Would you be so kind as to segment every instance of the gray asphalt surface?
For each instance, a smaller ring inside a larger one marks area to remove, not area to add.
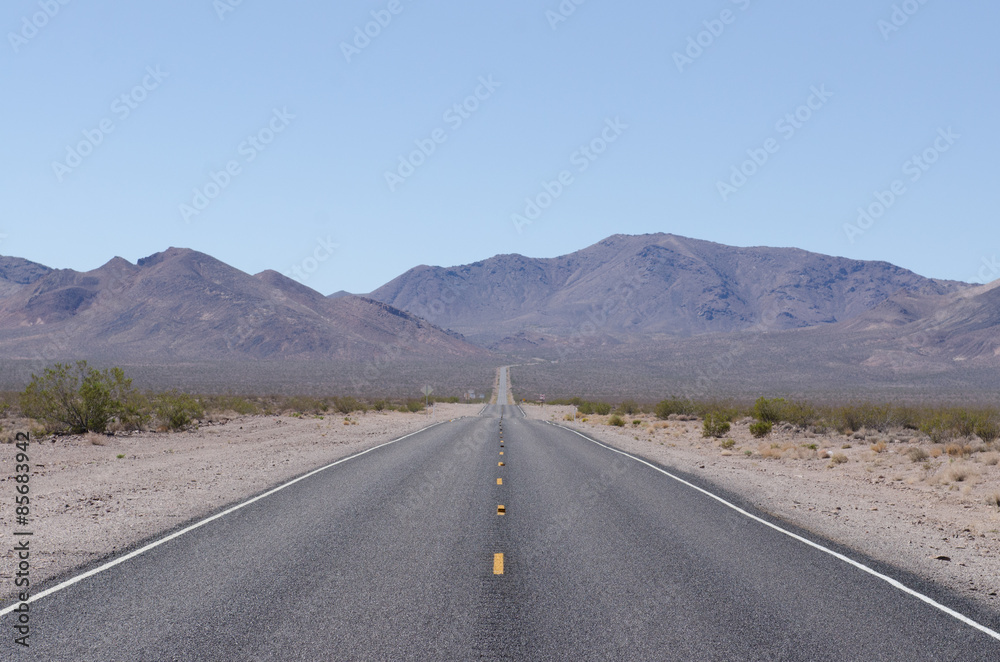
[[[486,407],[480,417],[454,420],[334,467],[33,604],[31,649],[16,650],[10,614],[0,619],[0,659],[73,660],[999,660],[1000,642],[841,561],[770,529],[657,472],[554,425],[524,419],[518,407],[499,404]],[[494,554],[504,553],[504,574],[494,574]]]

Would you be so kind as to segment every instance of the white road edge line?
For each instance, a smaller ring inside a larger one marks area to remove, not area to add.
[[[910,588],[896,580],[844,555],[805,538],[763,519],[712,493],[642,459],[593,439],[575,430],[556,423],[548,422],[549,424],[571,432],[595,444],[645,465],[692,489],[696,490],[744,516],[796,540],[832,556],[889,584],[895,588],[922,601],[931,606],[995,639],[1000,640],[1000,633],[981,624],[915,590]]]
[[[358,453],[336,461],[293,479],[259,495],[206,518],[114,560],[69,579],[55,586],[33,595],[27,600],[29,604],[107,570],[207,524],[269,496],[296,483],[335,466],[410,437],[450,421],[440,421],[416,431]],[[0,611],[0,617],[12,612],[22,602],[18,601]]]

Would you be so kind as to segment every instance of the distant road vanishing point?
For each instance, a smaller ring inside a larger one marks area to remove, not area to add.
[[[500,369],[497,398],[476,416],[444,422],[320,469],[130,556],[60,585],[33,600],[31,648],[13,645],[15,615],[7,607],[0,619],[0,659],[11,660],[805,660],[1000,660],[1000,618],[973,620],[926,596],[942,592],[886,567],[872,568],[867,561],[726,499],[694,480],[608,447],[566,427],[526,418],[509,394],[507,368]]]

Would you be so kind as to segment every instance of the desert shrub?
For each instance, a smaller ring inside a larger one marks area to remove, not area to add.
[[[24,415],[44,423],[55,431],[68,431],[74,433],[95,432],[104,433],[112,421],[121,416],[134,417],[139,413],[128,410],[128,403],[139,404],[139,399],[135,398],[130,379],[126,378],[121,368],[113,368],[100,371],[87,365],[87,361],[79,361],[74,365],[57,363],[46,369],[41,377],[32,374],[32,379],[21,396],[21,409]]]
[[[818,419],[818,414],[815,407],[805,402],[797,401],[784,401],[778,407],[778,413],[780,420],[785,421],[800,428],[806,428],[816,423]]]
[[[19,398],[19,394],[11,392],[2,392],[0,395],[0,417],[5,417],[9,416],[16,406]]]
[[[593,403],[588,402],[584,401],[585,402],[581,402],[577,405],[577,409],[580,414],[587,415],[592,415],[594,412],[594,408]]]
[[[918,430],[921,419],[921,411],[915,407],[903,406],[898,406],[893,409],[893,425],[910,430]]]
[[[246,398],[241,396],[231,395],[223,395],[210,398],[203,404],[206,408],[216,412],[233,412],[240,415],[247,415],[258,413],[258,406]]]
[[[384,411],[387,403],[384,399],[379,399],[381,400],[376,400],[373,404],[373,409],[378,412]]]
[[[950,457],[964,457],[972,454],[973,450],[971,447],[965,444],[954,443],[946,444],[945,451]]]
[[[702,435],[704,437],[709,437],[720,438],[729,432],[731,428],[728,418],[723,413],[717,412],[709,412],[704,416]]]
[[[189,425],[192,421],[205,415],[204,409],[200,402],[192,395],[174,390],[158,394],[154,399],[154,409],[158,422],[170,430],[180,430]]]
[[[130,390],[122,397],[117,416],[117,428],[121,430],[140,430],[148,427],[153,415],[152,397],[134,390]]]
[[[887,445],[884,440],[880,440],[875,443],[870,445],[870,449],[876,453],[883,453],[887,449]]]
[[[842,464],[848,462],[848,459],[846,455],[842,453],[834,453],[831,458],[831,464]]]
[[[593,409],[595,414],[602,415],[606,415],[611,413],[612,407],[609,403],[599,402],[593,404]]]
[[[692,403],[688,401],[672,398],[668,398],[657,403],[654,409],[654,413],[659,419],[666,420],[672,415],[681,414],[688,414],[692,413]]]
[[[961,409],[951,410],[948,417],[951,430],[954,435],[958,437],[971,437],[975,432],[976,426],[979,417],[976,413],[966,410]]]
[[[990,415],[983,415],[976,422],[974,430],[975,435],[983,441],[987,443],[991,443],[1000,437],[1000,425],[994,417]]]
[[[762,438],[770,434],[773,427],[773,423],[769,421],[758,420],[749,425],[749,430],[752,435],[757,438]]]
[[[731,439],[727,439],[719,443],[723,449],[728,450],[732,449],[735,445],[735,440]]]
[[[781,420],[781,409],[784,404],[784,399],[768,399],[764,397],[759,397],[753,406],[751,412],[753,417],[759,421],[773,424]]]
[[[941,482],[945,483],[956,482],[964,482],[975,475],[968,467],[961,465],[954,465],[949,467],[940,478]]]
[[[928,459],[929,455],[927,451],[921,447],[912,447],[908,452],[909,456],[913,462],[920,462]]]
[[[894,412],[892,407],[888,405],[879,405],[871,403],[856,403],[841,407],[834,413],[835,425],[838,431],[856,431],[865,428],[882,432],[888,431],[894,424]]]
[[[346,396],[342,397],[338,397],[333,399],[333,405],[336,411],[341,414],[347,415],[353,412],[362,410],[363,406],[357,399],[352,396]]]
[[[619,414],[613,414],[608,421],[609,425],[620,427],[625,427],[625,421]]]
[[[617,412],[622,415],[632,416],[640,413],[640,407],[638,403],[633,400],[626,400],[619,405]]]
[[[425,405],[423,400],[417,399],[409,399],[401,410],[403,411],[407,411],[411,413],[415,413],[425,410]]]
[[[923,421],[919,427],[920,431],[928,435],[933,442],[938,443],[950,438],[950,426],[945,416],[941,414],[936,414]]]

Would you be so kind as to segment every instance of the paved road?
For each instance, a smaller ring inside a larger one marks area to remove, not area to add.
[[[556,426],[523,418],[518,407],[501,404],[487,407],[481,416],[442,424],[329,469],[32,604],[33,643],[28,654],[12,646],[12,615],[0,618],[0,659],[84,660],[999,660],[1000,641],[825,553],[784,535],[661,473]],[[996,630],[1000,618],[979,616],[981,622]]]

